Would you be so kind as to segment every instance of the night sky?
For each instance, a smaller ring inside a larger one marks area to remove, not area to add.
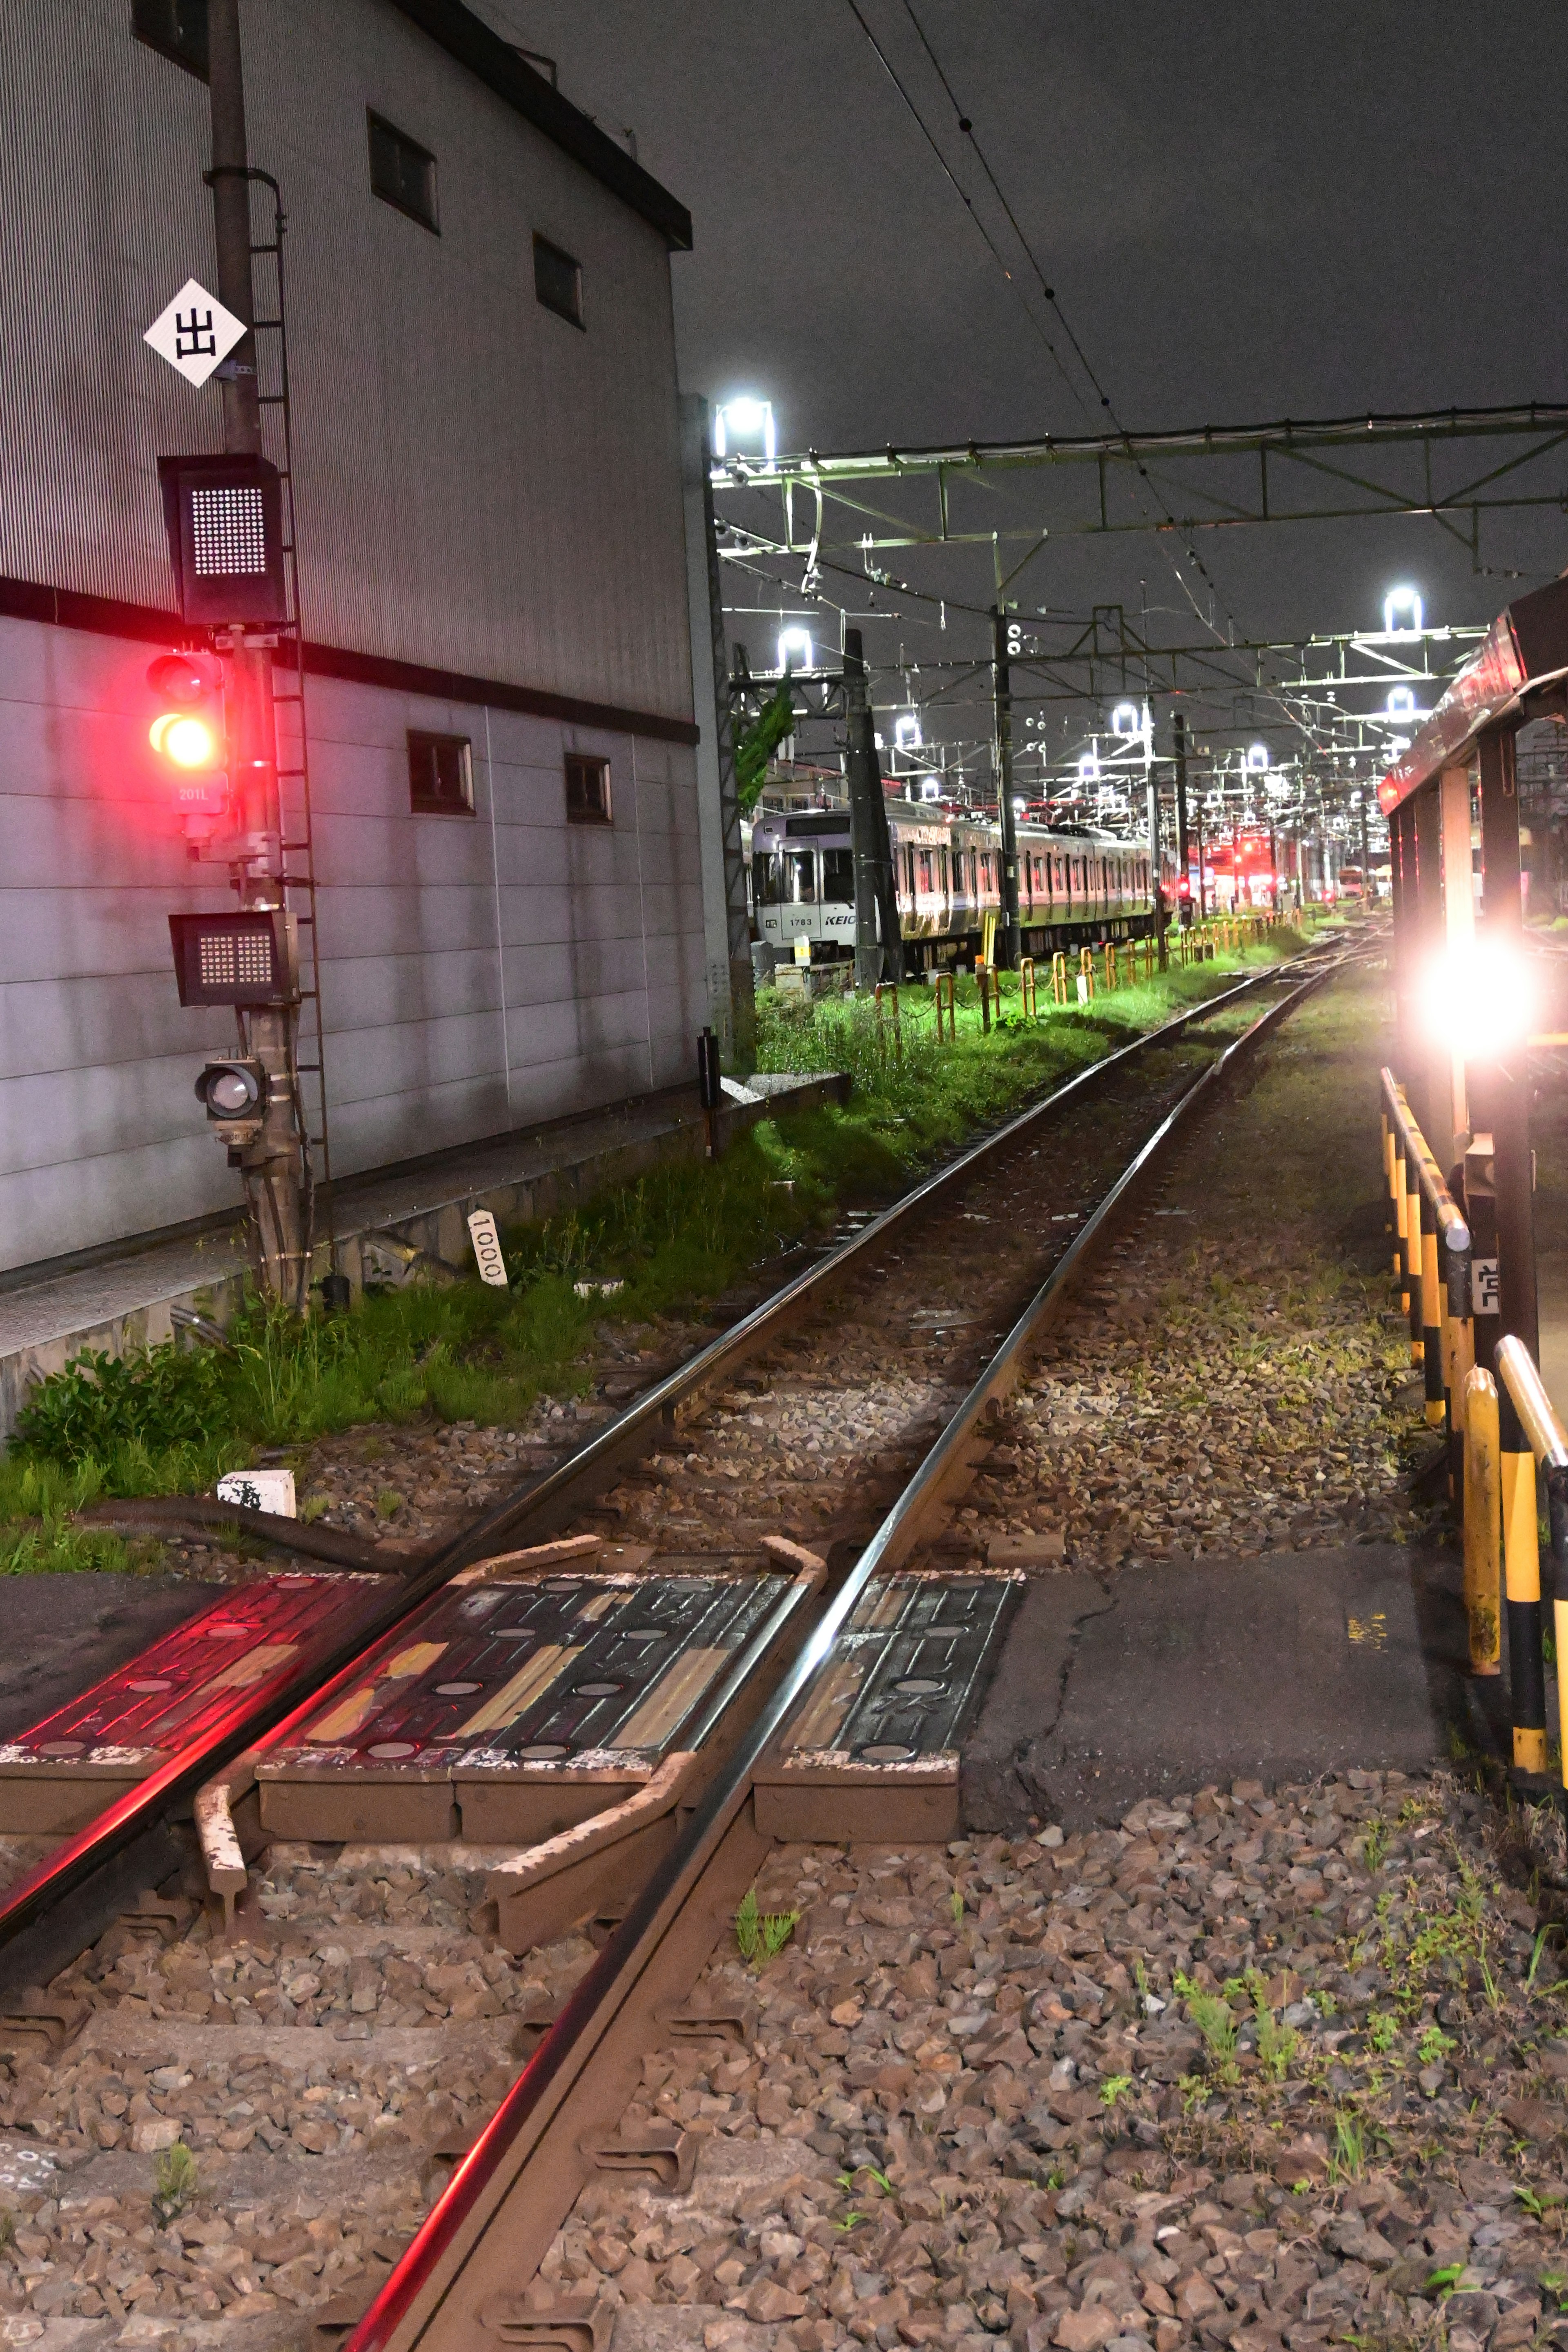
[[[1272,0],[1272,5],[1136,0],[1089,9],[1016,0],[913,0],[914,12],[1121,425],[1135,429],[1565,398],[1563,93],[1568,88],[1568,13],[1558,0],[1515,0],[1482,9],[1458,0]],[[614,131],[632,126],[642,162],[691,207],[697,245],[672,265],[683,383],[717,400],[746,388],[773,398],[782,449],[837,449],[1100,429],[1106,416],[1004,216],[902,0],[858,3],[1016,276],[1010,286],[845,0],[770,0],[766,6],[674,0],[483,0],[496,27],[558,59],[562,89]],[[1196,542],[1207,581],[1168,535],[1053,541],[1027,572],[1022,602],[1073,611],[1119,599],[1188,641],[1200,634],[1171,557],[1200,605],[1249,635],[1372,625],[1394,580],[1420,584],[1431,616],[1476,622],[1568,562],[1563,515],[1550,509],[1483,521],[1482,563],[1528,577],[1475,576],[1469,552],[1426,519],[1209,531]],[[921,585],[988,603],[993,559],[983,550],[879,560]],[[920,614],[868,630],[870,649],[936,656],[979,648],[975,625]],[[1066,520],[1090,490],[1058,475],[979,501],[994,519]],[[1494,442],[1458,460],[1467,476],[1519,451]],[[1535,488],[1568,481],[1563,452],[1529,478]],[[830,591],[863,610],[858,591],[829,581]]]

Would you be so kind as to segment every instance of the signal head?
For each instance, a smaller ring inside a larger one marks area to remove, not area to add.
[[[225,677],[221,662],[214,656],[196,653],[174,653],[158,656],[148,666],[147,682],[161,700],[184,709],[192,709],[211,696],[222,694]]]
[[[212,1121],[226,1123],[239,1121],[258,1122],[266,1105],[268,1091],[266,1072],[260,1063],[249,1057],[239,1056],[210,1059],[195,1082],[195,1092]]]
[[[164,713],[153,721],[148,736],[154,750],[180,769],[195,770],[209,766],[221,756],[221,739],[208,721],[194,713],[177,710]]]

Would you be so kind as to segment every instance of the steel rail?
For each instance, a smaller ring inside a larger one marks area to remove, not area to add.
[[[1194,1077],[1102,1197],[952,1416],[744,1733],[673,1847],[633,1897],[623,1920],[579,1983],[427,2215],[410,2245],[342,2347],[342,2352],[408,2352],[450,2317],[465,2347],[476,2340],[471,2311],[447,2313],[446,2305],[532,2154],[584,2073],[616,2018],[742,1814],[758,1766],[826,1659],[870,1580],[907,1559],[949,1481],[967,1467],[966,1453],[983,1415],[1022,1378],[1028,1355],[1077,1279],[1193,1109],[1221,1083],[1237,1059],[1342,966],[1338,960],[1309,974]]]
[[[303,1720],[386,1634],[413,1617],[455,1573],[524,1534],[540,1540],[554,1531],[650,1449],[677,1406],[773,1339],[900,1225],[924,1213],[1042,1121],[1142,1054],[1157,1049],[1257,988],[1276,982],[1292,968],[1277,963],[1242,980],[1095,1062],[923,1180],[652,1388],[557,1467],[536,1475],[431,1554],[334,1644],[259,1702],[242,1694],[200,1734],[0,1894],[0,1992],[14,1991],[33,1978],[45,1981],[94,1940],[132,1894],[176,1869],[183,1854],[170,1823],[185,1811],[205,1781],[263,1738],[280,1738]],[[279,1536],[294,1523],[277,1520]]]

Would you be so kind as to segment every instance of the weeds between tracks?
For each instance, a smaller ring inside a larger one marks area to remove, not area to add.
[[[226,1352],[168,1343],[120,1359],[88,1352],[34,1390],[0,1473],[0,1573],[156,1566],[161,1548],[72,1525],[70,1516],[100,1499],[205,1492],[225,1470],[247,1466],[260,1449],[295,1449],[354,1427],[437,1422],[513,1426],[542,1398],[569,1399],[588,1391],[595,1326],[645,1324],[702,1307],[780,1250],[829,1223],[838,1205],[892,1193],[915,1171],[985,1124],[1252,968],[1301,944],[1286,932],[1261,947],[1025,1020],[1013,975],[1004,975],[1001,1019],[984,1034],[973,981],[959,982],[957,1043],[942,1045],[923,991],[903,991],[900,1059],[879,1045],[872,1006],[848,998],[792,1004],[765,991],[759,1013],[758,1068],[848,1071],[849,1102],[784,1118],[734,1139],[719,1163],[668,1165],[505,1238],[510,1289],[488,1289],[473,1278],[368,1296],[343,1318],[299,1321],[250,1303],[231,1326]],[[578,1295],[577,1284],[619,1283],[613,1297]]]

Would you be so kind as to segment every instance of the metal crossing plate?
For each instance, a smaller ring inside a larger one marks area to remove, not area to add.
[[[232,1708],[238,1694],[258,1698],[292,1677],[302,1662],[332,1647],[357,1616],[367,1616],[395,1580],[373,1575],[304,1572],[273,1575],[234,1588],[101,1681],[0,1749],[0,1832],[65,1832],[79,1827]]]
[[[957,1834],[960,1748],[1001,1653],[1025,1580],[1018,1573],[952,1575],[935,1571],[893,1575],[871,1583],[758,1775],[756,1807],[759,1826],[782,1838],[943,1838]]]
[[[271,1751],[258,1767],[263,1829],[295,1838],[462,1836],[479,1842],[549,1834],[616,1802],[650,1777],[721,1671],[781,1600],[791,1580],[777,1572],[737,1576],[559,1575],[487,1583],[439,1595],[420,1622],[373,1653],[363,1675],[308,1725],[297,1747]]]

